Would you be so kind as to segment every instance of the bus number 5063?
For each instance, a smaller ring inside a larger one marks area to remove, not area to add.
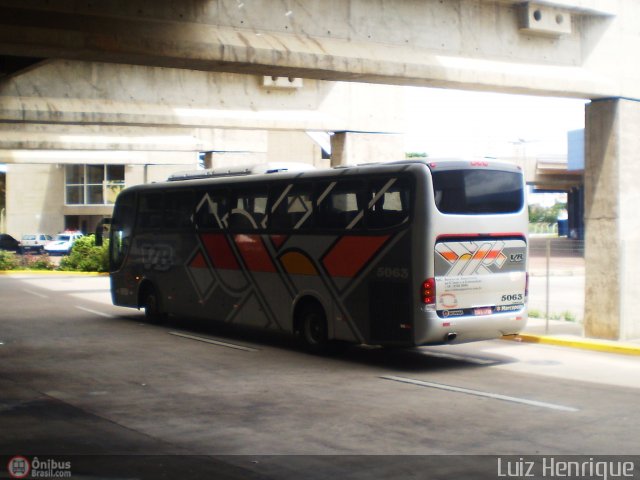
[[[377,270],[377,277],[382,278],[403,280],[408,279],[409,273],[407,268],[395,267],[379,267]]]
[[[503,301],[501,302],[512,301],[522,301],[523,299],[523,295],[521,294],[513,294],[509,295],[502,295],[501,300]]]

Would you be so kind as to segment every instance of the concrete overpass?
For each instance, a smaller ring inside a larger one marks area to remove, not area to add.
[[[589,335],[610,338],[640,338],[640,320],[634,315],[636,298],[640,298],[640,284],[633,281],[632,267],[640,258],[640,220],[634,211],[640,192],[635,181],[640,171],[637,125],[640,121],[640,68],[629,55],[640,47],[640,35],[635,24],[640,12],[640,5],[633,0],[563,0],[531,2],[508,0],[285,0],[281,2],[228,0],[96,2],[29,0],[0,0],[0,55],[5,55],[4,72],[13,75],[17,82],[8,93],[0,86],[0,122],[27,124],[127,124],[133,117],[115,115],[110,122],[108,112],[92,115],[64,104],[64,91],[54,98],[46,87],[37,96],[21,94],[19,73],[43,58],[59,59],[60,72],[68,62],[96,62],[258,76],[295,84],[296,79],[323,81],[350,81],[402,85],[417,85],[592,98],[586,112],[586,225],[587,295],[585,323]],[[194,107],[201,99],[187,97]],[[174,129],[172,122],[159,124]]]

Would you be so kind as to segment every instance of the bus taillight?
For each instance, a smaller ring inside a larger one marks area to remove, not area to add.
[[[422,287],[422,302],[425,304],[435,304],[435,282],[434,278],[429,278],[423,282]]]

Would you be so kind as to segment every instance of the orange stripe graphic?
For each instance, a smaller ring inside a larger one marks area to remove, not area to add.
[[[309,275],[318,275],[318,272],[309,258],[301,252],[294,252],[296,251],[286,253],[279,258],[286,272],[290,274]]]

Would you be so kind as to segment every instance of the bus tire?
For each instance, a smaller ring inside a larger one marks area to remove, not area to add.
[[[162,323],[165,319],[165,315],[162,311],[160,299],[156,289],[151,285],[146,285],[141,296],[142,300],[141,305],[145,311],[145,317],[148,322],[156,324]]]
[[[326,316],[324,310],[318,305],[311,304],[304,307],[301,312],[299,320],[300,332],[300,336],[305,345],[310,351],[317,352],[322,352],[326,351],[329,344],[328,337],[328,330]]]

